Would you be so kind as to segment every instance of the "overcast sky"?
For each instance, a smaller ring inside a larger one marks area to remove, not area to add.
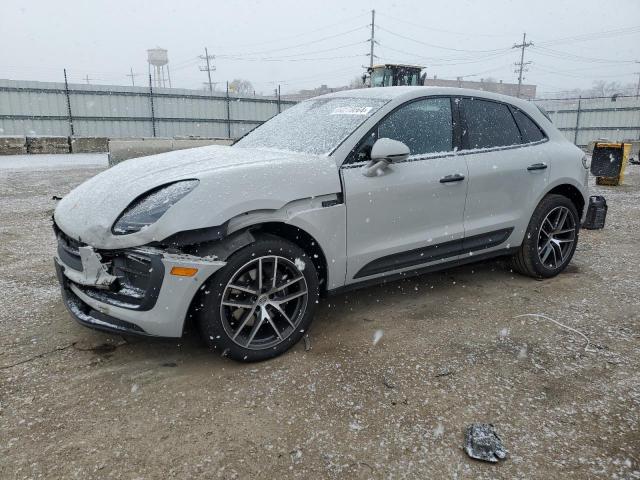
[[[453,78],[460,76],[476,79],[491,77],[515,82],[514,63],[519,60],[519,51],[509,48],[520,42],[524,31],[535,46],[526,50],[525,61],[532,61],[525,82],[538,84],[540,90],[551,92],[574,87],[588,88],[594,80],[618,81],[627,84],[637,82],[640,56],[640,0],[528,0],[501,1],[419,0],[364,1],[326,0],[309,2],[288,0],[218,1],[181,0],[177,1],[95,0],[89,1],[3,0],[0,15],[0,78],[60,81],[65,66],[72,82],[83,82],[86,74],[92,83],[128,84],[130,66],[134,71],[136,84],[143,84],[147,72],[146,49],[158,46],[168,49],[173,87],[201,88],[207,74],[198,69],[205,45],[216,58],[213,79],[224,90],[224,81],[242,77],[251,81],[258,92],[270,92],[279,82],[285,92],[327,84],[331,86],[343,85],[364,71],[362,65],[368,65],[370,9],[376,9],[376,62],[399,62],[426,65],[429,77]]]

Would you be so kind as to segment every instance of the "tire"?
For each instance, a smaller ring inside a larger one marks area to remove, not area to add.
[[[206,282],[203,291],[201,306],[198,313],[198,326],[203,339],[209,347],[234,360],[249,362],[265,360],[282,354],[299,341],[307,331],[313,319],[319,296],[319,280],[313,261],[296,245],[278,237],[265,236],[232,254],[227,260],[227,264]],[[259,290],[259,275],[263,279]],[[277,273],[274,288],[274,269]]]
[[[538,279],[549,278],[557,275],[564,270],[573,257],[577,244],[580,225],[580,220],[576,207],[570,199],[561,195],[549,194],[543,198],[536,208],[528,225],[523,242],[518,251],[512,258],[512,266],[519,273]],[[563,224],[559,225],[554,224],[556,219]],[[566,218],[562,218],[566,212]]]

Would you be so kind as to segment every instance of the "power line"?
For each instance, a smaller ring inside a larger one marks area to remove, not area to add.
[[[500,52],[510,50],[507,48],[496,49],[486,50],[473,50],[461,49],[446,47],[425,42],[403,35],[397,33],[385,28],[381,26],[377,26],[378,29],[386,32],[394,36],[410,41],[423,45],[435,48],[451,51],[461,52],[468,53],[487,53]]]
[[[368,56],[368,54],[353,54],[355,55],[335,56],[324,57],[304,58],[280,58],[276,57],[264,58],[254,58],[232,57],[226,58],[224,59],[230,61],[269,62],[299,62],[314,61],[333,60],[338,59],[357,58],[361,57]]]
[[[533,42],[526,42],[526,31],[523,35],[523,39],[521,44],[514,44],[513,48],[521,48],[521,56],[520,61],[515,64],[519,69],[514,72],[518,73],[518,80],[517,97],[520,97],[522,81],[523,81],[523,72],[527,70],[526,66],[532,63],[530,62],[524,62],[525,48],[533,46]]]
[[[271,57],[254,57],[252,58],[248,56],[238,55],[227,55],[221,54],[216,57],[220,59],[243,60],[243,59],[250,60],[278,60],[308,55],[313,55],[313,54],[330,52],[336,50],[362,44],[368,42],[368,41],[360,41],[342,45],[330,48],[308,52],[299,53],[281,56]]]
[[[292,82],[302,81],[312,79],[317,79],[319,75],[309,75],[301,77],[296,77],[283,80],[278,80],[259,82],[252,82],[257,84],[274,85],[280,84],[285,85],[289,84]],[[342,73],[348,71],[354,71],[355,68],[352,66],[347,67],[343,67],[338,69],[333,70],[323,71],[323,75],[327,75],[331,74]]]
[[[541,46],[553,45],[594,40],[610,37],[620,36],[640,33],[640,26],[634,26],[632,27],[628,27],[604,31],[581,34],[573,36],[563,37],[552,40],[538,43]]]
[[[295,45],[273,49],[254,52],[248,52],[233,54],[225,54],[231,56],[247,56],[267,54],[280,51],[289,50],[315,44],[327,40],[350,34],[351,33],[362,30],[365,26],[363,25],[356,28],[346,31],[324,37],[314,40],[302,43]]]
[[[507,48],[504,52],[498,53],[494,53],[482,56],[477,56],[451,57],[447,58],[441,57],[429,57],[391,47],[385,44],[384,48],[418,59],[419,59],[429,62],[429,66],[447,66],[462,65],[483,62],[511,54],[511,50]]]
[[[538,46],[534,46],[533,51],[539,55],[571,61],[587,63],[606,64],[617,64],[615,63],[623,64],[627,63],[632,64],[634,60],[618,60],[589,57],[578,55]]]
[[[356,19],[363,17],[364,13],[362,13],[355,16],[344,19],[338,22],[311,30],[306,30],[301,33],[270,40],[245,44],[225,45],[215,45],[215,47],[219,49],[243,47],[249,47],[258,45],[262,45],[280,42],[284,40],[288,40],[293,38],[306,37],[313,33],[335,27],[349,22]]]
[[[431,26],[420,25],[406,20],[391,16],[383,12],[383,17],[407,24],[419,29],[428,31],[433,32],[433,31],[468,37],[482,37],[503,38],[511,36],[511,34],[497,34],[475,33],[471,34],[468,32],[459,32],[448,30],[441,29]]]
[[[596,78],[619,78],[627,76],[635,75],[635,72],[631,72],[614,74],[605,74],[601,75],[595,74],[596,75],[577,74],[562,70],[559,70],[547,65],[536,63],[536,68],[548,74],[582,79],[589,78],[595,79]]]
[[[200,56],[197,56],[187,62],[182,62],[179,67],[173,67],[174,72],[177,71],[193,67],[193,66],[198,64],[201,60]]]

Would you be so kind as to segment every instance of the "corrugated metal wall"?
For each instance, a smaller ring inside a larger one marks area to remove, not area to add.
[[[618,96],[616,97],[564,99],[538,100],[534,101],[546,110],[554,123],[566,136],[569,140],[580,146],[585,146],[591,141],[602,139],[616,141],[640,139],[640,97]]]
[[[227,97],[225,93],[213,93],[182,89],[153,89],[153,95],[148,87],[106,86],[71,84],[66,88],[64,83],[0,80],[0,135],[57,135],[66,136],[71,134],[70,109],[74,136],[127,137],[153,137],[164,137],[187,136],[236,138],[295,103],[272,97]]]
[[[236,138],[295,103],[291,101],[280,101],[273,97],[227,97],[223,92],[212,95],[202,91],[181,89],[153,89],[153,96],[147,87],[104,86],[72,84],[66,89],[64,83],[0,80],[0,135],[71,135],[68,97],[75,136],[138,137],[153,137],[164,137],[187,136]],[[602,98],[558,99],[536,100],[549,114],[553,122],[571,141],[583,147],[593,140],[606,139],[615,141],[640,139],[640,98],[619,96]]]

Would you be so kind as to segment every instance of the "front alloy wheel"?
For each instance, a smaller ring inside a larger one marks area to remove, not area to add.
[[[244,348],[259,350],[276,346],[293,333],[300,323],[308,303],[308,290],[305,278],[293,262],[283,256],[262,256],[250,261],[239,269],[228,282],[223,293],[220,309],[220,318],[227,334],[235,343]]]
[[[313,262],[298,246],[278,237],[266,236],[236,252],[227,259],[227,264],[206,283],[202,292],[198,318],[201,333],[206,343],[226,356],[240,361],[258,361],[279,355],[296,343],[304,334],[310,325],[319,295],[318,276]]]

